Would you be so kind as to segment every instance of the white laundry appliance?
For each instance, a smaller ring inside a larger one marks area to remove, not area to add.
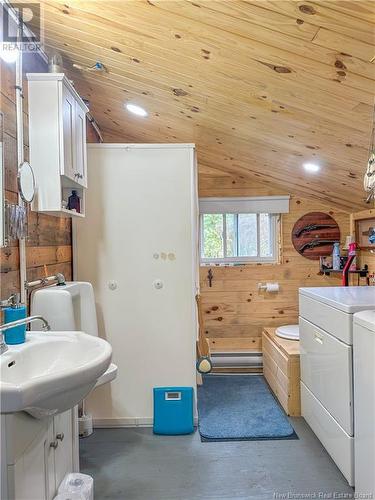
[[[350,484],[354,486],[354,428],[353,397],[353,314],[366,309],[375,309],[375,287],[331,287],[301,288],[299,296],[300,323],[301,381],[301,405],[302,415],[320,440]]]
[[[360,312],[354,315],[353,351],[354,363],[354,401],[355,431],[355,475],[356,493],[359,498],[375,498],[375,310]]]

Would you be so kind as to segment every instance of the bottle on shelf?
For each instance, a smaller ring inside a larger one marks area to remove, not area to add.
[[[333,266],[333,270],[337,270],[336,271],[340,270],[341,261],[340,250],[340,244],[341,243],[338,242],[334,243],[332,256]]]
[[[348,255],[349,256],[354,256],[354,258],[350,266],[349,270],[352,271],[356,271],[357,267],[356,256],[356,252],[357,244],[354,242],[350,243],[349,242]]]
[[[72,194],[69,196],[68,201],[68,207],[67,205],[68,210],[77,211],[75,212],[80,213],[80,198],[78,195],[76,190],[72,190]]]

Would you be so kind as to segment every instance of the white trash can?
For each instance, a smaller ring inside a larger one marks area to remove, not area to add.
[[[83,500],[94,500],[94,482],[92,477],[88,475],[79,473],[68,473],[65,477],[61,483],[58,490],[58,495],[76,494],[81,496]],[[59,498],[59,500],[64,500],[64,496],[62,499]],[[67,495],[66,500],[69,498]],[[76,499],[72,497],[72,500]]]
[[[85,497],[80,494],[65,492],[67,493],[62,493],[57,495],[53,500],[86,500]]]

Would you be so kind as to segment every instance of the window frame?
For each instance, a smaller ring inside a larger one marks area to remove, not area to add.
[[[234,257],[226,256],[227,252],[227,247],[226,228],[227,224],[226,219],[226,215],[237,215],[236,232],[236,238],[237,254],[239,245],[238,234],[238,216],[243,213],[231,213],[227,212],[216,214],[223,216],[223,249],[224,257],[216,258],[207,258],[202,256],[204,247],[204,228],[203,217],[208,214],[201,213],[199,217],[200,228],[199,233],[199,247],[200,263],[204,265],[215,264],[228,264],[266,263],[273,264],[278,262],[279,258],[278,254],[279,234],[279,226],[280,214],[268,213],[270,220],[270,235],[271,239],[272,255],[268,257],[260,257],[260,217],[261,213],[254,212],[250,213],[257,216],[257,256],[240,256]]]

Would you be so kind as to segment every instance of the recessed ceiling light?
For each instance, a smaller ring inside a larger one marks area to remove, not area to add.
[[[320,166],[316,164],[312,163],[304,163],[303,166],[306,171],[311,173],[315,173],[319,171],[320,170]]]
[[[148,116],[148,115],[147,111],[143,108],[137,105],[129,103],[126,104],[126,109],[130,112],[137,115],[138,116],[144,117]]]
[[[10,46],[6,48],[3,44],[0,44],[0,56],[3,61],[7,63],[13,63],[17,60],[19,53],[19,51],[17,47]]]

